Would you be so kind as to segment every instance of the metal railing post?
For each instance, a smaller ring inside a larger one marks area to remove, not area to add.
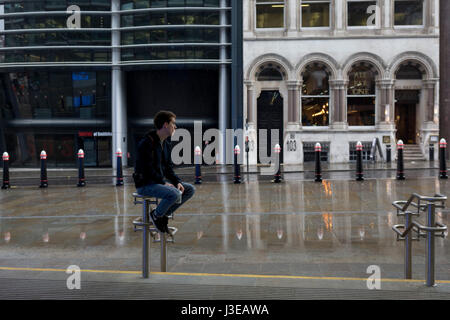
[[[435,232],[430,229],[426,233],[427,233],[426,244],[426,252],[427,250],[426,257],[427,258],[426,265],[426,285],[430,287],[435,285]],[[430,228],[435,228],[435,207],[434,203],[428,203],[427,214],[427,226]]]
[[[149,276],[149,247],[150,249],[149,240],[149,228],[147,227],[149,223],[148,210],[149,212],[149,201],[144,199],[143,204],[142,202],[143,207],[142,212],[142,220],[144,224],[143,233],[143,251],[142,258],[143,256],[142,274],[143,278],[148,278]]]
[[[160,233],[160,243],[161,253],[160,257],[161,263],[161,272],[166,272],[167,270],[167,241],[166,234],[164,233]]]
[[[404,247],[405,253],[405,258],[404,271],[405,279],[412,279],[412,236],[413,236],[411,232],[408,232],[406,236],[405,237],[405,243]],[[411,228],[412,222],[412,213],[406,211],[405,216],[405,229],[407,229]]]

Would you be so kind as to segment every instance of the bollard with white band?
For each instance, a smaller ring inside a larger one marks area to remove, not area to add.
[[[116,153],[117,161],[117,167],[116,182],[116,186],[121,186],[123,185],[123,181],[122,162],[122,152],[120,148],[118,148]]]
[[[363,145],[362,144],[359,140],[356,145],[357,159],[356,176],[356,180],[358,181],[362,181],[364,180],[363,175],[362,156]]]
[[[38,187],[43,188],[44,188],[48,187],[47,172],[47,165],[46,163],[47,159],[47,155],[45,151],[43,150],[40,155],[41,163],[41,169],[40,186]]]
[[[239,145],[236,145],[234,149],[234,168],[235,166],[234,182],[235,184],[239,184],[241,183],[240,166],[238,163],[238,156],[240,153],[240,149]]]
[[[80,187],[84,187],[86,184],[85,180],[84,167],[84,152],[81,148],[78,152],[79,171],[79,177],[77,186]]]
[[[200,184],[202,183],[201,168],[201,164],[202,160],[201,155],[202,152],[200,147],[198,146],[196,146],[194,150],[195,158],[195,162],[194,160],[195,166],[195,184]]]
[[[404,165],[403,154],[404,144],[402,140],[399,140],[397,144],[397,175],[396,179],[399,180],[405,180],[404,171]]]
[[[2,189],[6,189],[10,188],[9,177],[9,154],[6,152],[4,152],[3,155],[2,160],[3,158],[3,180]]]
[[[440,141],[439,146],[440,144],[440,174],[439,178],[442,179],[448,179],[446,164],[446,150],[447,144],[445,139],[443,137]]]
[[[281,181],[281,169],[280,158],[281,148],[279,144],[276,144],[274,148],[274,151],[276,155],[277,159],[277,167],[278,165],[277,171],[274,176],[274,178],[273,182],[276,183],[280,183]]]
[[[320,143],[316,143],[315,148],[315,182],[322,182],[321,166],[320,162],[321,152],[321,145]]]

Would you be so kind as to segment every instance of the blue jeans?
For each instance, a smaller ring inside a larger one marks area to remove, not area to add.
[[[179,196],[179,192],[176,188],[160,184],[150,184],[143,187],[137,188],[137,192],[142,195],[147,196],[155,197],[161,199],[155,211],[156,217],[169,216],[183,204],[193,196],[195,192],[195,187],[191,184],[182,182],[184,190],[181,203],[175,203]]]

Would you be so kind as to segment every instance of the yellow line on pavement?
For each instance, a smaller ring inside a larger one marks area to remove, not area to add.
[[[345,281],[367,281],[367,278],[343,277],[325,277],[303,276],[275,275],[264,275],[242,274],[225,274],[203,273],[193,273],[171,272],[152,272],[150,273],[155,275],[176,276],[206,277],[221,277],[244,278],[271,279],[287,279],[310,280],[322,280]],[[66,272],[67,269],[45,268],[34,268],[12,267],[0,267],[0,270],[9,271],[26,271],[49,272]],[[131,274],[140,275],[141,271],[106,270],[99,270],[81,269],[81,272],[92,273],[122,274]],[[388,278],[384,279],[382,277],[381,282],[402,282],[406,283],[411,282],[423,282],[426,280],[421,280],[413,279],[409,280],[403,279],[392,279]],[[436,280],[436,283],[446,284],[450,284],[450,280]]]

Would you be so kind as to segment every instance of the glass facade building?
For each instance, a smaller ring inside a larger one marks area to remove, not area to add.
[[[204,129],[228,122],[221,114],[227,114],[230,94],[231,60],[231,17],[233,12],[231,0],[90,0],[16,1],[0,0],[0,148],[10,154],[10,162],[13,167],[38,166],[41,149],[48,153],[49,166],[76,166],[76,150],[84,148],[87,166],[112,166],[114,152],[120,148],[132,163],[137,140],[151,127],[154,114],[163,108],[176,112],[178,126],[193,131],[193,120],[202,120]]]

